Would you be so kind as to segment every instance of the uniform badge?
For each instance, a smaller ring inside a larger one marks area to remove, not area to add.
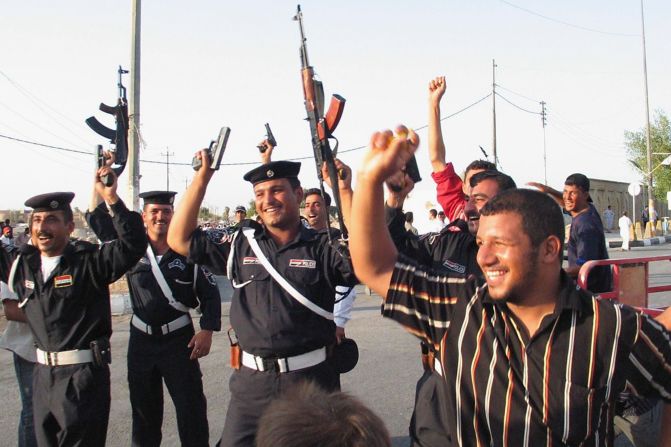
[[[72,275],[63,275],[59,276],[54,277],[54,286],[57,288],[67,287],[72,286],[73,282],[73,278]]]
[[[442,265],[446,267],[446,268],[457,273],[464,274],[466,271],[466,267],[463,265],[457,263],[450,260],[445,260]]]
[[[168,264],[168,269],[177,268],[183,271],[185,270],[186,266],[178,257]]]
[[[24,283],[25,288],[30,289],[34,289],[34,282],[29,280],[25,280]]]
[[[275,174],[273,170],[269,170],[266,172],[266,176],[269,178],[275,177],[274,176]]]
[[[256,264],[260,264],[260,261],[255,257],[244,257],[243,260],[243,265],[249,265]]]
[[[211,285],[216,286],[217,284],[216,279],[212,273],[204,267],[200,266],[201,269],[204,275],[207,280]]]
[[[303,259],[290,259],[289,263],[289,267],[304,268],[315,269],[317,264],[315,260]]]

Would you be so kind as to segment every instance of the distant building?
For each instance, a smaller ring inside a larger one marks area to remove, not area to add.
[[[647,189],[645,185],[642,185],[642,190],[635,200],[636,209],[632,212],[632,197],[628,192],[629,183],[597,179],[590,178],[590,194],[594,202],[594,205],[603,218],[603,211],[610,205],[617,219],[626,210],[633,221],[639,220],[642,210],[647,204]],[[668,203],[661,200],[655,200],[655,208],[660,219],[666,216],[669,216]]]

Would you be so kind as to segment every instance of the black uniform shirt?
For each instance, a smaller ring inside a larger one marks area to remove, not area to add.
[[[405,217],[401,209],[385,206],[385,217],[390,233],[398,251],[424,265],[429,265],[433,268],[453,276],[462,276],[475,275],[481,279],[482,275],[477,259],[478,248],[474,237],[468,232],[460,232],[451,231],[448,224],[440,233],[430,233],[419,236],[413,234],[405,230],[404,223]]]
[[[200,324],[201,329],[219,331],[221,327],[221,303],[219,291],[214,276],[202,266],[198,266],[196,274],[194,264],[187,262],[185,257],[169,250],[162,257],[158,265],[176,300],[190,308],[196,308],[200,304],[201,315]],[[152,272],[151,265],[148,257],[144,256],[127,274],[131,297],[133,311],[144,323],[154,326],[166,324],[184,314],[170,305]]]
[[[110,302],[108,285],[123,275],[145,252],[147,240],[139,214],[129,211],[121,200],[111,207],[114,213],[113,224],[120,238],[100,246],[81,241],[72,242],[67,245],[59,263],[46,281],[41,272],[41,255],[38,249],[30,244],[20,248],[20,256],[12,284],[21,304],[27,299],[23,308],[38,347],[46,351],[60,351],[76,349],[89,349],[89,343],[97,338],[110,336],[112,332]]]
[[[239,231],[235,234],[234,247],[233,279],[235,284],[250,283],[235,290],[230,311],[230,320],[243,350],[266,358],[275,356],[283,357],[301,354],[335,342],[335,327],[334,322],[316,314],[298,302],[275,281],[260,263],[243,234]],[[247,219],[242,226],[256,229],[254,236],[264,254],[277,271],[308,299],[329,312],[333,311],[336,285],[355,285],[356,280],[349,260],[328,244],[327,236],[301,226],[297,238],[280,248],[260,225]],[[189,261],[207,265],[215,274],[226,274],[226,267],[233,237],[211,241],[205,233],[197,229],[192,236]]]
[[[172,293],[175,300],[190,308],[200,307],[202,314],[200,321],[201,329],[219,331],[221,327],[221,303],[219,291],[214,276],[203,267],[199,266],[196,275],[194,265],[184,257],[169,249],[162,257],[158,265]],[[153,274],[149,258],[145,254],[135,266],[128,271],[127,276],[132,305],[134,314],[147,325],[160,326],[170,322],[185,314],[170,305]],[[92,212],[87,212],[86,217],[91,228],[101,240],[113,240],[117,238],[107,207],[104,202]]]

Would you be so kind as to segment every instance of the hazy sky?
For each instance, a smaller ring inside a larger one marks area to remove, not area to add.
[[[643,128],[645,117],[643,88],[640,2],[631,0],[556,1],[500,0],[446,1],[306,1],[302,3],[310,60],[325,86],[326,96],[339,92],[348,102],[337,133],[341,151],[366,145],[372,131],[403,123],[416,128],[427,123],[427,83],[432,78],[443,73],[449,85],[443,101],[443,117],[456,112],[492,92],[492,58],[496,58],[498,92],[520,109],[497,97],[498,153],[502,168],[520,184],[532,180],[543,181],[543,128],[538,113],[541,99],[547,103],[547,167],[549,183],[559,188],[567,175],[578,170],[593,178],[630,182],[640,179],[625,160],[623,131]],[[164,161],[167,150],[174,162],[189,163],[194,150],[207,144],[224,124],[232,128],[224,163],[253,163],[259,160],[255,144],[264,137],[263,123],[270,122],[279,144],[274,159],[311,156],[311,146],[300,81],[299,35],[294,1],[144,1],[142,6],[141,131],[145,144],[139,157],[143,160]],[[49,1],[5,2],[0,18],[0,135],[90,152],[102,140],[83,123],[91,114],[112,127],[113,120],[96,109],[100,100],[113,105],[116,95],[116,70],[119,63],[128,69],[130,58],[130,1]],[[27,197],[47,191],[70,190],[77,194],[74,204],[85,208],[89,198],[94,157],[0,139],[3,161],[1,208],[20,208]],[[645,2],[650,108],[671,112],[671,35],[671,3],[665,0]],[[490,98],[442,123],[449,157],[460,171],[473,159],[482,157],[478,145],[492,154],[492,102]],[[213,180],[204,203],[214,209],[249,203],[252,188],[240,178],[252,165],[224,166]],[[424,143],[417,157],[425,179],[413,194],[414,212],[423,214],[424,202],[436,200]],[[166,188],[166,165],[141,163],[141,191]],[[192,175],[191,167],[170,165],[170,188],[181,192]],[[300,177],[306,188],[317,184],[313,160],[306,159]],[[355,168],[364,150],[341,153],[341,158]],[[426,129],[418,131],[426,144]]]

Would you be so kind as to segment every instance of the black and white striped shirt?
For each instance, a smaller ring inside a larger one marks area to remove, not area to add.
[[[546,317],[532,338],[503,302],[498,304],[488,296],[486,286],[477,289],[473,280],[454,278],[423,269],[401,255],[397,261],[382,314],[399,322],[410,332],[434,344],[439,351],[446,384],[448,413],[447,428],[455,446],[518,446],[605,445],[607,402],[625,388],[638,395],[660,395],[666,402],[671,401],[671,336],[657,322],[629,308],[598,299],[581,290],[562,272],[561,287],[554,313]]]

